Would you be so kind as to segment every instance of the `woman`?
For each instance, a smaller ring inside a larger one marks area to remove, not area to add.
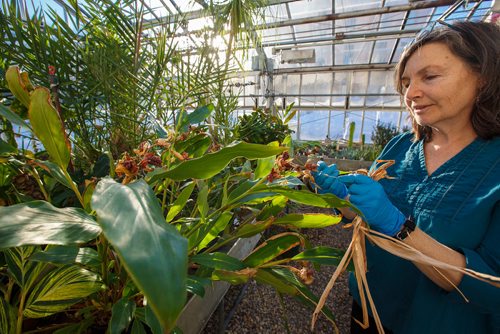
[[[319,164],[315,179],[321,191],[344,197],[348,191],[349,200],[360,209],[370,228],[398,238],[426,255],[447,263],[500,277],[500,79],[500,31],[498,26],[486,23],[459,22],[452,25],[441,26],[415,40],[403,53],[395,72],[397,89],[403,97],[413,123],[413,131],[397,136],[386,145],[378,159],[396,160],[387,173],[396,179],[386,179],[376,182],[363,175],[351,175],[336,177],[338,173],[334,165]],[[432,267],[410,262],[392,255],[367,243],[368,283],[381,320],[387,333],[500,333],[500,289],[457,272],[444,270],[437,271]],[[359,299],[355,280],[351,277],[350,288],[354,301],[353,316],[360,320]],[[353,321],[351,333],[376,332],[374,323],[365,331]],[[344,216],[352,217],[352,212],[344,210]],[[468,298],[466,302],[455,286]]]

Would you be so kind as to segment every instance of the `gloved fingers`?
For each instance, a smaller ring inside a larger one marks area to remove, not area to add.
[[[376,182],[366,175],[358,174],[350,174],[346,175],[338,176],[338,180],[346,185],[346,186],[350,187],[350,185],[355,184],[370,184],[374,182]]]
[[[312,174],[315,183],[321,186],[328,177],[321,172],[316,172],[312,173]]]
[[[328,175],[333,177],[337,177],[339,174],[339,172],[336,166],[336,164],[333,164],[327,167],[327,168],[323,170],[323,174],[324,173]]]
[[[317,172],[320,172],[326,169],[327,168],[327,164],[323,161],[318,161],[317,164]]]
[[[348,186],[349,190],[350,193],[358,195],[363,195],[365,193],[366,197],[373,198],[379,197],[381,193],[384,193],[383,189],[381,185],[375,182],[371,183],[364,183],[360,184],[354,183]]]

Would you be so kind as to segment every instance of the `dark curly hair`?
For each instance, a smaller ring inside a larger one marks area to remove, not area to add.
[[[464,21],[441,26],[419,37],[405,49],[396,67],[395,74],[395,82],[397,91],[404,96],[404,88],[402,82],[402,76],[409,58],[420,48],[424,45],[433,42],[442,43],[448,46],[451,52],[468,64],[473,71],[479,75],[482,85],[477,97],[474,109],[471,116],[472,125],[478,136],[484,139],[490,139],[500,134],[500,26],[492,23]],[[431,127],[418,125],[410,111],[415,140],[425,139],[430,141],[431,135]]]

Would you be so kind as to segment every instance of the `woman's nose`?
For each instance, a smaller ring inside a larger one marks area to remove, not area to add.
[[[422,97],[422,91],[418,83],[414,82],[410,84],[409,84],[405,92],[405,99],[408,100],[412,101],[420,97]]]

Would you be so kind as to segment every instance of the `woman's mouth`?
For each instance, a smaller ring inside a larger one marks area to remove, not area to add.
[[[421,114],[427,111],[430,107],[430,105],[415,105],[417,106],[413,106],[412,108],[415,114]]]

